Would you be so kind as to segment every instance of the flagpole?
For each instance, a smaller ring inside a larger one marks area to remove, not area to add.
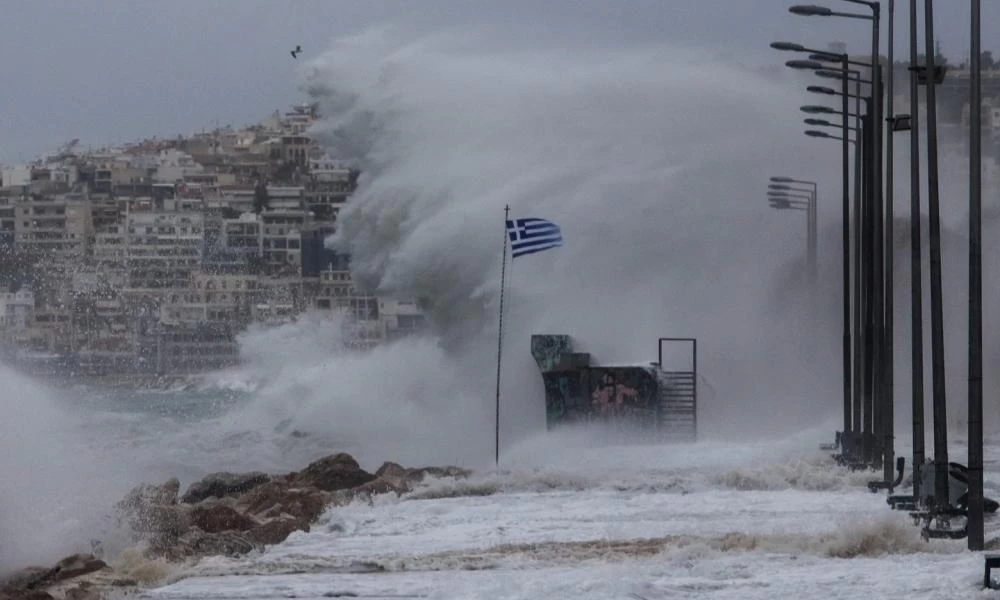
[[[502,351],[503,329],[503,312],[505,280],[506,254],[508,237],[507,224],[509,217],[509,205],[505,206],[504,231],[504,235],[500,291],[497,357],[496,396],[495,409],[495,465],[499,466],[500,408],[501,363]]]

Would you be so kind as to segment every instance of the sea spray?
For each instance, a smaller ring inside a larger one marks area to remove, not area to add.
[[[778,268],[798,261],[798,228],[767,209],[764,194],[769,175],[809,168],[820,179],[836,174],[816,160],[824,151],[786,126],[801,100],[752,70],[704,57],[697,49],[665,44],[625,47],[613,51],[543,47],[509,49],[482,42],[473,31],[412,40],[387,28],[343,39],[306,68],[303,88],[318,105],[322,118],[311,131],[337,157],[351,160],[363,172],[358,190],[338,216],[338,231],[328,244],[350,253],[358,285],[376,292],[424,299],[435,329],[448,353],[464,358],[462,372],[481,390],[471,401],[486,413],[491,403],[489,380],[496,348],[496,301],[505,205],[517,216],[543,216],[561,225],[566,245],[554,252],[513,261],[506,328],[503,421],[506,440],[539,427],[542,421],[540,380],[527,348],[531,332],[568,333],[600,362],[644,362],[655,360],[658,335],[694,335],[701,341],[700,365],[718,392],[702,427],[753,435],[762,429],[781,431],[836,408],[825,396],[804,394],[837,385],[836,373],[814,370],[802,349],[804,326],[824,335],[824,305],[812,316],[803,306],[801,269],[776,304],[770,294]]]

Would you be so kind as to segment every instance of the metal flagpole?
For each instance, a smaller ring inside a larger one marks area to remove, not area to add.
[[[501,364],[502,351],[503,329],[503,312],[507,246],[508,236],[507,224],[509,219],[509,205],[505,207],[503,250],[500,293],[497,357],[496,395],[495,412],[495,466],[499,464],[500,409]]]

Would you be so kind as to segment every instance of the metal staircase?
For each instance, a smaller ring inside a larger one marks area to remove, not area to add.
[[[661,433],[668,439],[674,441],[695,441],[697,432],[697,377],[695,372],[662,372],[658,412]]]
[[[697,341],[691,338],[660,338],[659,363],[659,401],[658,410],[659,428],[662,436],[670,441],[693,442],[697,436],[697,410],[698,388],[697,357]],[[663,370],[663,342],[691,344],[690,370]]]

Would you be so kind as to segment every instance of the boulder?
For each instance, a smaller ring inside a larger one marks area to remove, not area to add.
[[[82,588],[71,588],[65,592],[64,597],[63,595],[64,600],[103,600],[102,594],[97,590]]]
[[[395,491],[398,493],[404,493],[412,490],[412,482],[407,469],[395,463],[390,462],[386,462],[376,472],[377,479],[365,486],[373,486],[379,481],[387,483],[391,489],[386,491]]]
[[[179,479],[171,478],[161,485],[142,484],[132,489],[118,505],[123,508],[136,508],[153,505],[171,505],[176,504],[180,486]]]
[[[344,505],[356,498],[370,498],[375,495],[394,493],[398,495],[408,492],[410,488],[406,480],[395,478],[391,480],[380,477],[367,483],[348,490],[344,490],[334,493],[334,500],[336,505]]]
[[[171,540],[158,540],[151,543],[149,551],[153,555],[162,557],[172,561],[181,561],[189,558],[214,555],[235,556],[246,554],[254,549],[254,545],[242,532],[228,531],[217,533],[207,533],[197,527],[192,527],[178,538]]]
[[[8,576],[4,581],[0,582],[0,590],[7,592],[14,590],[20,590],[35,586],[31,584],[42,580],[51,570],[51,568],[43,567],[26,567],[15,572]]]
[[[308,532],[310,528],[309,522],[305,520],[286,515],[276,518],[270,520],[246,533],[246,538],[256,545],[264,546],[277,544],[283,542],[293,531],[303,531]]]
[[[162,485],[143,484],[134,488],[117,505],[119,522],[126,524],[134,533],[179,533],[186,529],[185,511],[176,503],[180,484],[176,478],[172,478]]]
[[[406,478],[408,470],[397,463],[387,461],[383,463],[375,473],[376,477],[383,478]]]
[[[17,572],[7,579],[0,595],[0,599],[4,598],[3,593],[12,598],[40,598],[49,597],[41,590],[53,584],[98,571],[107,567],[106,563],[89,554],[74,554],[59,561],[54,567],[46,568],[30,567]]]
[[[193,504],[212,497],[220,498],[242,494],[259,485],[269,482],[272,478],[263,472],[253,472],[240,474],[225,472],[221,472],[208,475],[190,486],[181,499],[183,503]]]
[[[63,596],[64,600],[103,600],[104,596],[101,592],[101,590],[91,586],[81,584],[79,586],[66,590]]]
[[[0,591],[0,600],[55,600],[51,594],[40,590],[13,590],[9,591]]]
[[[136,514],[131,521],[132,530],[137,533],[156,534],[170,536],[179,536],[191,526],[191,515],[189,510],[179,504],[170,506],[151,506]]]
[[[316,460],[298,474],[296,481],[297,487],[307,486],[330,492],[353,488],[374,480],[375,476],[361,469],[356,460],[347,453],[339,453]]]
[[[241,497],[236,506],[246,514],[268,518],[286,514],[309,523],[318,518],[325,508],[329,500],[328,496],[319,490],[306,488],[291,488],[287,482],[273,481],[257,487]]]
[[[64,580],[94,572],[107,567],[105,562],[89,554],[76,554],[67,557],[59,561],[46,577],[47,581],[53,582]]]
[[[205,506],[196,506],[191,512],[191,523],[207,533],[218,533],[226,531],[246,531],[252,529],[258,525],[256,521],[223,504],[216,504]]]

